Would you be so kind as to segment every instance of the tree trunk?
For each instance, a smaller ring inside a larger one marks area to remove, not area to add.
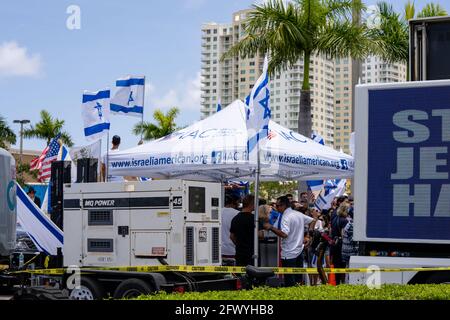
[[[311,138],[312,129],[311,98],[311,90],[301,90],[300,104],[299,107],[298,128],[298,132],[308,138]]]
[[[310,59],[311,53],[305,51],[304,58],[304,64],[303,87],[302,85],[300,100],[298,116],[298,133],[299,133],[308,138],[311,138],[312,129],[311,96],[309,76],[310,72]],[[307,186],[306,181],[298,181],[298,195],[300,198],[300,193],[307,191]]]
[[[298,117],[298,132],[308,138],[311,138],[312,127],[311,110],[311,96],[309,74],[310,76],[310,64],[311,52],[304,52],[304,68],[303,83],[301,91],[299,110]]]

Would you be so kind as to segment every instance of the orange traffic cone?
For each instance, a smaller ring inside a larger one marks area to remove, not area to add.
[[[334,272],[330,272],[328,276],[328,283],[329,285],[336,286],[336,281],[335,274]],[[333,270],[334,266],[332,263],[330,266],[331,270],[332,268]]]

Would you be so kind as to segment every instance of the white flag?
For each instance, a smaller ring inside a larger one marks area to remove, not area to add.
[[[82,116],[84,123],[84,133],[87,140],[96,140],[101,138],[110,128],[109,114],[110,112],[110,90],[102,90],[104,91],[91,92],[85,91],[83,95],[82,112]]]
[[[113,114],[119,114],[132,116],[139,117],[143,117],[144,96],[145,84],[145,76],[129,76],[124,78],[118,79],[116,82],[116,90],[115,96],[111,99],[111,103],[110,107]]]
[[[321,192],[317,198],[315,203],[315,207],[319,210],[325,209],[329,209],[334,198],[341,196],[345,193],[346,183],[346,179],[342,179],[340,180],[327,180],[324,187]]]
[[[268,59],[266,55],[264,61],[263,72],[255,84],[250,94],[249,103],[249,109],[247,112],[247,125],[248,139],[247,146],[249,155],[256,155],[253,151],[260,141],[265,141],[268,134],[268,126],[271,115],[270,106],[270,93],[268,81],[268,75],[267,71],[268,67]]]

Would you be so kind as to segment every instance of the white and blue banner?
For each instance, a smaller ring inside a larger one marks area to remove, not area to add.
[[[101,138],[110,128],[110,122],[109,118],[110,112],[110,90],[105,90],[101,91],[93,92],[86,91],[84,92],[82,102],[82,116],[84,124],[84,133],[87,140],[96,140]]]
[[[128,116],[142,117],[143,115],[144,102],[145,80],[145,76],[129,76],[124,78],[118,79],[116,82],[116,92],[114,96],[111,100],[110,109],[113,114],[130,115]]]
[[[43,252],[49,255],[57,255],[57,248],[63,248],[63,232],[50,220],[46,214],[42,212],[19,185],[17,185],[17,218],[18,222],[26,233],[28,234],[37,247],[39,251]]]
[[[269,122],[271,117],[270,104],[270,96],[268,72],[268,59],[266,55],[264,61],[263,72],[255,84],[250,94],[249,103],[249,109],[246,122],[247,126],[248,138],[247,147],[249,156],[255,153],[253,151],[260,141],[265,141],[269,131]],[[261,143],[259,147],[263,147]]]

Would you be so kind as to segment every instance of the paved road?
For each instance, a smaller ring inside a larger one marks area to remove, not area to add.
[[[1,295],[0,296],[0,300],[8,300],[12,299],[13,296]]]

